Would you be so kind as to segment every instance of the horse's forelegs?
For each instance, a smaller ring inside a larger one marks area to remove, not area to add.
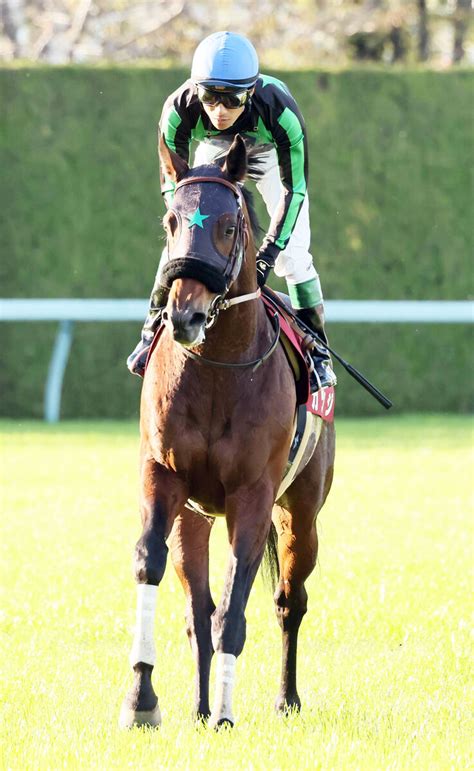
[[[135,725],[159,726],[161,722],[161,715],[158,704],[158,700],[152,685],[152,673],[156,658],[154,639],[154,626],[158,584],[163,576],[166,563],[167,548],[164,539],[147,526],[136,546],[134,563],[135,575],[137,582],[137,602],[136,621],[132,646],[129,659],[134,673],[134,682],[122,705],[119,721],[120,728],[129,728]]]
[[[215,609],[209,586],[209,538],[213,522],[200,515],[185,509],[175,520],[170,539],[170,552],[173,563],[186,595],[186,629],[196,664],[194,712],[197,719],[207,719],[210,713],[209,702],[209,679],[213,649],[211,635],[211,616]]]
[[[256,495],[246,506],[244,499],[228,502],[227,519],[231,549],[222,598],[212,617],[212,639],[217,661],[215,691],[215,697],[209,724],[212,728],[224,724],[233,725],[232,695],[234,684],[236,659],[243,649],[246,633],[245,609],[251,588],[262,557],[271,522],[272,489],[267,495],[260,496],[258,509],[254,508]]]
[[[153,632],[157,595],[157,588],[164,574],[168,549],[166,543],[174,518],[186,499],[186,493],[181,484],[174,476],[152,461],[148,461],[142,468],[142,490],[141,509],[143,529],[141,536],[135,547],[134,562],[134,571],[137,584],[137,607],[135,631],[130,656],[130,663],[134,672],[134,682],[122,705],[119,721],[120,728],[129,728],[135,725],[157,726],[161,724],[161,716],[156,695],[153,688],[151,677],[156,658]]]
[[[307,610],[307,593],[303,583],[312,571],[316,562],[317,552],[317,537],[315,523],[311,523],[311,513],[307,528],[301,527],[302,523],[293,524],[291,513],[277,506],[274,518],[278,534],[278,546],[280,570],[279,582],[274,596],[276,616],[282,632],[282,663],[280,689],[275,705],[277,712],[286,712],[292,709],[300,709],[301,704],[297,689],[297,651],[298,633],[302,619]]]

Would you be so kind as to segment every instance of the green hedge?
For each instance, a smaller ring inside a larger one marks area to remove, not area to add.
[[[473,78],[469,71],[443,73],[357,70],[337,73],[317,72],[281,73],[299,102],[306,119],[310,144],[311,204],[313,251],[327,299],[464,299],[472,295],[471,170],[473,166],[472,118]],[[5,224],[1,232],[3,297],[146,297],[149,293],[162,245],[160,218],[163,212],[159,191],[156,152],[156,126],[165,96],[187,77],[184,71],[129,68],[25,68],[0,70],[0,97],[4,110],[0,142],[0,203]],[[399,410],[468,410],[471,406],[470,330],[463,326],[361,325],[334,325],[330,330],[333,346],[394,397]],[[64,392],[63,415],[69,417],[136,415],[140,385],[124,368],[125,357],[136,341],[140,324],[85,324],[77,326]],[[55,333],[55,324],[4,324],[1,328],[3,343],[2,414],[12,416],[41,416],[45,375]],[[380,407],[340,371],[339,411],[355,415],[377,412]]]

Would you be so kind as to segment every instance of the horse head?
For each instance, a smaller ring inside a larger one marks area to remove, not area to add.
[[[168,301],[163,317],[175,340],[188,348],[204,342],[206,330],[215,322],[219,310],[232,304],[232,299],[226,299],[229,291],[241,290],[242,278],[238,281],[246,252],[250,242],[247,211],[240,184],[245,177],[247,169],[247,154],[244,140],[237,134],[221,166],[216,163],[191,169],[181,157],[169,149],[161,137],[160,142],[160,159],[163,169],[176,185],[174,199],[163,220],[167,238],[168,260],[162,272],[162,283],[170,289]],[[244,289],[256,289],[255,265]]]

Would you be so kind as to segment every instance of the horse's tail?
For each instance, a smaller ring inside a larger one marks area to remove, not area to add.
[[[272,521],[272,523],[265,547],[265,549],[262,564],[262,573],[264,581],[274,591],[275,591],[279,577],[278,544],[278,537],[276,529]]]

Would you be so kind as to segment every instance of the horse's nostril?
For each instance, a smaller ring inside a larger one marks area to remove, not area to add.
[[[168,319],[168,314],[166,310],[163,310],[162,313],[162,319],[163,321],[167,321]]]
[[[206,317],[204,313],[199,312],[195,312],[192,316],[190,320],[190,324],[193,325],[201,325],[205,323],[206,319]]]

